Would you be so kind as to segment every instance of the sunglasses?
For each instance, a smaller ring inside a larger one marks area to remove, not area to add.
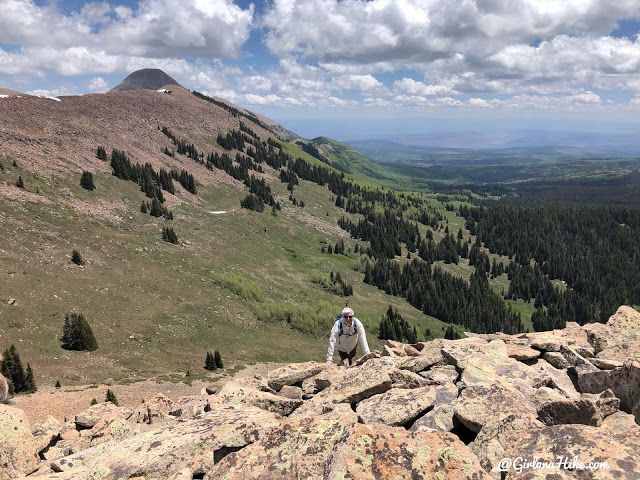
[[[353,315],[344,315],[344,318],[353,318]]]

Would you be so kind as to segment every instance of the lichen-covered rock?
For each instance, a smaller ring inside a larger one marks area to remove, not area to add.
[[[629,454],[635,458],[640,458],[640,427],[631,414],[619,411],[604,419],[603,423],[601,427],[605,431],[626,450]]]
[[[484,469],[491,474],[493,478],[519,479],[604,479],[613,478],[625,480],[637,480],[640,469],[639,457],[630,455],[625,447],[608,434],[606,429],[584,425],[561,425],[545,426],[533,419],[510,416],[499,420],[493,420],[482,429],[474,441],[472,448]],[[590,469],[586,466],[591,462],[598,463],[600,467]],[[525,462],[539,462],[535,468]],[[599,462],[606,462],[607,467],[602,466]],[[518,472],[518,467],[523,469]]]
[[[635,359],[640,360],[640,313],[632,308],[627,306],[621,306],[614,315],[610,317],[604,328],[600,327],[592,328],[588,331],[589,340],[596,350],[596,358],[623,361]]]
[[[278,392],[284,385],[290,385],[301,384],[303,380],[314,376],[318,374],[326,368],[326,364],[312,361],[310,362],[287,365],[272,371],[267,374],[267,382],[269,387]]]
[[[21,477],[33,472],[38,468],[38,458],[32,434],[30,425],[23,411],[11,406],[0,404],[0,480]]]
[[[427,371],[420,372],[420,375],[430,384],[437,384],[442,385],[450,383],[455,383],[459,375],[454,365],[443,365],[434,367]]]
[[[303,403],[302,399],[293,399],[258,390],[252,387],[243,385],[239,382],[229,381],[223,387],[217,395],[224,403],[237,403],[241,402],[264,409],[282,416],[286,416],[290,414]]]
[[[466,361],[468,357],[484,350],[483,348],[490,344],[487,341],[477,337],[471,337],[444,344],[441,350],[443,357],[446,363],[454,366],[460,370],[464,369],[466,366]],[[502,344],[504,347],[504,352],[506,356],[506,345]]]
[[[546,352],[560,352],[561,346],[583,349],[593,349],[587,338],[587,332],[578,324],[574,322],[567,322],[565,328],[551,331],[528,333],[523,336],[528,340],[532,348]]]
[[[91,432],[90,446],[95,446],[108,441],[114,441],[118,442],[130,437],[133,433],[133,429],[131,425],[120,411],[115,411],[101,419],[93,428]]]
[[[286,480],[302,479],[309,480],[360,479],[428,478],[465,479],[488,479],[475,458],[461,441],[451,433],[432,433],[410,432],[403,429],[379,425],[361,425],[351,419],[332,414],[318,417],[284,421],[282,425],[270,431],[259,441],[238,452],[228,455],[205,475],[206,480],[231,480],[239,478]]]
[[[474,432],[479,432],[484,425],[493,419],[500,418],[513,414],[527,415],[536,418],[536,408],[524,395],[517,390],[497,383],[486,384],[478,383],[463,389],[458,399],[455,410],[456,418],[469,429]]]
[[[560,352],[571,366],[570,368],[574,369],[577,373],[597,371],[599,369],[596,367],[573,348],[565,346],[561,346]]]
[[[608,389],[612,390],[616,397],[620,399],[620,408],[626,412],[631,413],[640,396],[640,361],[630,361],[623,364],[622,368],[611,370],[590,372],[586,372],[578,374],[578,382],[580,390],[584,393],[599,393]]]
[[[278,395],[289,399],[296,400],[303,400],[303,390],[299,387],[286,385],[282,387],[278,393]]]
[[[528,346],[509,343],[507,345],[506,355],[511,358],[515,359],[519,361],[524,361],[533,360],[541,356],[541,352]]]
[[[112,414],[113,412],[118,410],[118,407],[114,404],[110,402],[106,402],[94,405],[76,415],[75,420],[76,428],[81,429],[86,429],[93,428],[102,418]]]
[[[436,405],[430,412],[417,419],[409,429],[409,430],[418,432],[423,431],[430,432],[434,432],[438,431],[443,432],[451,432],[460,422],[455,418],[456,400],[453,403],[449,404]]]
[[[40,452],[51,445],[53,443],[61,438],[60,434],[63,428],[63,424],[54,417],[49,415],[44,419],[31,427],[31,434],[32,432],[36,452]]]
[[[328,387],[317,394],[310,400],[306,402],[292,414],[293,418],[319,415],[333,409],[333,405],[341,403],[353,404],[371,396],[385,392],[392,387],[392,382],[388,372],[393,369],[393,361],[390,365],[384,358],[374,359],[357,368],[347,369],[344,374]]]
[[[184,420],[185,419],[192,419],[208,411],[212,408],[212,402],[215,402],[215,397],[204,394],[206,395],[190,396],[181,396],[175,403],[172,409],[168,413],[170,416]]]
[[[1,374],[0,375],[0,403],[2,403],[6,402],[9,397],[9,387],[7,379]]]
[[[65,471],[80,467],[86,467],[86,476],[78,477],[78,480],[100,479],[111,480],[141,476],[146,478],[165,479],[188,467],[195,475],[202,475],[227,453],[257,440],[267,431],[280,424],[276,415],[258,408],[241,404],[217,406],[209,412],[196,419],[177,424],[168,425],[128,438],[121,442],[108,442],[54,462],[51,467],[57,471]]]
[[[398,388],[407,389],[418,388],[423,387],[429,385],[429,382],[421,376],[415,373],[408,370],[394,369],[388,373],[393,383],[393,388]]]
[[[546,425],[575,424],[581,424],[595,426],[600,426],[603,419],[603,410],[594,399],[586,398],[576,399],[552,400],[542,405],[538,410],[538,418]],[[605,411],[609,411],[608,406]]]
[[[567,398],[571,398],[575,399],[580,398],[580,392],[577,391],[573,381],[569,375],[567,370],[560,370],[550,365],[546,360],[540,359],[530,367],[537,370],[542,374],[550,378],[549,387],[558,391]]]
[[[411,357],[406,357],[395,359],[395,364],[397,368],[410,371],[415,373],[419,373],[428,369],[434,366],[443,364],[444,360],[442,354],[434,354],[432,355],[423,355]]]
[[[382,394],[363,400],[357,405],[356,412],[363,423],[368,424],[382,423],[391,426],[404,426],[411,423],[424,412],[433,406],[436,402],[446,404],[452,403],[458,396],[458,389],[452,384],[448,386],[430,386],[414,389],[392,389]]]
[[[174,421],[175,417],[170,415],[170,412],[175,410],[177,406],[175,402],[159,391],[152,399],[148,399],[137,408],[133,412],[129,419],[134,422],[144,424],[155,424],[158,422]]]
[[[552,385],[551,378],[546,372],[505,356],[490,355],[483,353],[477,353],[467,357],[466,366],[461,377],[460,386],[465,387],[477,384],[498,383],[508,388],[516,388],[528,398],[532,398],[537,388]]]
[[[561,369],[561,370],[570,368],[572,366],[567,360],[562,353],[558,352],[544,352],[543,359],[557,369]]]

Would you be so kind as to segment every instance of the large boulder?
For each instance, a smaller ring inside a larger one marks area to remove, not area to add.
[[[313,417],[334,409],[335,405],[343,403],[353,404],[371,396],[385,392],[392,388],[392,381],[389,374],[394,368],[392,360],[389,364],[383,357],[379,359],[372,359],[361,366],[349,369],[332,384],[318,393],[310,400],[306,402],[293,413],[292,417],[296,418],[309,416]]]
[[[8,405],[0,404],[0,480],[21,477],[33,472],[38,468],[38,458],[36,448],[32,434],[30,425],[23,411],[14,407]]]
[[[302,399],[293,399],[260,390],[252,386],[243,384],[235,381],[228,381],[217,395],[224,403],[237,403],[241,402],[264,409],[282,416],[286,416],[290,414],[303,403]]]
[[[472,431],[478,433],[486,423],[496,418],[501,418],[513,414],[527,415],[536,418],[536,407],[524,395],[517,390],[497,383],[486,384],[478,383],[469,386],[461,391],[455,410],[455,414],[459,421]]]
[[[360,425],[352,416],[332,413],[314,418],[288,419],[280,426],[271,430],[260,440],[240,451],[228,455],[205,475],[206,480],[230,480],[245,478],[268,480],[296,479],[317,480],[351,479],[366,480],[404,478],[489,479],[469,450],[455,435],[448,433],[409,432],[404,429],[380,425]]]
[[[9,397],[9,387],[7,379],[1,374],[0,375],[0,403],[3,403],[7,401]]]
[[[589,340],[596,350],[596,358],[615,360],[623,362],[632,359],[636,359],[640,360],[640,313],[632,308],[627,306],[621,306],[614,315],[610,317],[607,323],[603,326],[596,324],[586,328]]]
[[[614,439],[605,429],[586,425],[561,425],[545,426],[536,420],[512,415],[501,419],[494,419],[482,429],[474,441],[472,448],[484,469],[495,478],[518,479],[592,479],[609,478],[637,480],[640,469],[640,457],[629,454],[624,445]]]
[[[110,415],[114,412],[118,411],[119,407],[110,402],[104,402],[92,406],[76,415],[75,420],[76,427],[78,430],[83,429],[89,429],[94,427],[101,419]]]
[[[620,400],[620,408],[630,414],[640,398],[640,361],[628,361],[620,368],[611,370],[583,372],[578,375],[578,382],[580,390],[584,393],[599,393],[610,388]]]
[[[52,445],[60,439],[60,434],[63,428],[63,424],[54,417],[49,415],[46,418],[32,426],[31,431],[36,449],[38,453]]]
[[[458,390],[453,384],[446,386],[430,386],[413,389],[402,389],[394,388],[384,393],[361,401],[356,408],[356,412],[363,423],[368,424],[382,423],[391,426],[406,426],[437,403],[453,403],[458,395]]]
[[[98,478],[102,480],[112,480],[137,477],[152,478],[169,478],[187,468],[195,475],[203,475],[218,461],[231,451],[241,448],[257,440],[267,431],[279,424],[276,414],[258,408],[241,404],[217,406],[197,419],[171,425],[166,425],[126,439],[120,442],[107,442],[54,462],[50,465],[54,471],[61,472],[83,467],[85,474],[76,478],[83,480]]]
[[[272,371],[268,373],[267,380],[269,387],[278,392],[283,386],[301,384],[306,379],[314,376],[318,374],[326,368],[326,364],[322,364],[314,361],[303,363],[287,365]]]

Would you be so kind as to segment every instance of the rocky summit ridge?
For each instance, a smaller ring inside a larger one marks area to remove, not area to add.
[[[22,411],[9,405],[0,405],[0,478],[65,479],[344,479],[640,479],[640,313],[624,305],[604,324],[569,324],[561,330],[513,335],[501,334],[475,335],[456,341],[440,339],[411,345],[388,341],[383,350],[363,356],[351,367],[312,362],[287,365],[259,377],[230,381],[216,392],[204,389],[199,396],[171,399],[159,393],[133,410],[105,403],[92,406],[65,424],[52,417],[31,426]]]

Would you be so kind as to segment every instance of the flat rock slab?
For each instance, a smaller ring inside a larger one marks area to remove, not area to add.
[[[403,426],[408,424],[430,408],[438,401],[442,403],[452,403],[457,398],[458,390],[453,384],[446,386],[430,386],[414,389],[392,389],[385,393],[371,397],[360,402],[355,411],[364,424],[382,423],[391,426]]]
[[[267,382],[270,388],[278,392],[284,385],[291,385],[300,384],[306,379],[314,376],[318,374],[326,368],[326,364],[322,364],[317,362],[306,362],[304,363],[292,364],[284,366],[275,370],[271,371],[267,374]]]
[[[285,421],[281,426],[270,431],[262,439],[240,451],[228,455],[205,475],[205,480],[234,480],[240,478],[271,480],[305,479],[310,480],[356,479],[360,480],[413,478],[420,479],[432,478],[482,480],[489,478],[470,451],[455,435],[448,433],[409,432],[402,428],[389,427],[384,425],[363,425],[335,415],[331,414],[319,417]]]
[[[479,432],[485,424],[493,419],[505,417],[512,414],[528,415],[535,419],[536,415],[536,408],[525,396],[516,389],[504,386],[498,383],[491,384],[474,384],[462,390],[458,399],[455,410],[455,415],[458,420],[473,432]]]
[[[55,471],[65,471],[80,467],[86,468],[87,476],[77,479],[81,480],[98,478],[102,480],[113,480],[140,476],[151,478],[168,478],[188,467],[194,474],[203,474],[211,468],[216,460],[231,450],[243,447],[258,440],[266,431],[280,424],[277,415],[258,408],[241,404],[217,406],[199,418],[175,425],[165,426],[127,439],[119,443],[108,442],[53,462],[51,468]]]
[[[75,422],[78,428],[84,428],[86,429],[94,427],[102,418],[110,415],[114,412],[118,411],[120,409],[116,405],[110,402],[106,402],[98,404],[92,406],[75,416]]]
[[[466,361],[466,367],[463,372],[461,378],[462,385],[468,387],[476,384],[499,383],[508,388],[514,387],[530,398],[535,394],[535,389],[551,385],[551,379],[549,375],[542,371],[511,358],[480,353],[476,353],[468,357]]]

